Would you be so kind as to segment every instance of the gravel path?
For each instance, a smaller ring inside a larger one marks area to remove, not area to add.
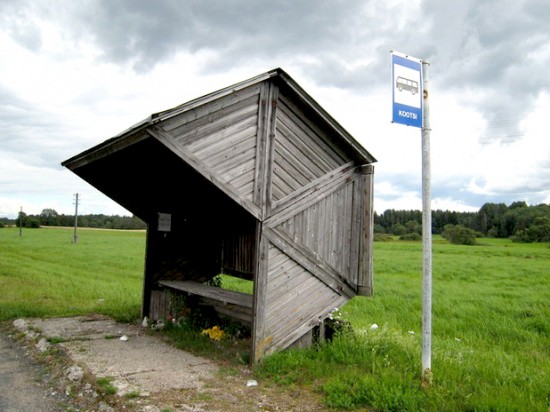
[[[5,412],[37,411],[50,412],[66,411],[51,394],[51,389],[44,382],[43,370],[40,365],[34,364],[26,354],[24,348],[14,343],[10,338],[0,331],[0,411]]]

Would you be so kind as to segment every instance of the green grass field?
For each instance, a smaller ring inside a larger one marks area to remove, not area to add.
[[[329,405],[342,408],[354,408],[369,405],[381,410],[486,411],[550,411],[550,244],[517,244],[508,240],[482,239],[479,246],[453,246],[438,239],[433,245],[433,323],[432,356],[433,384],[428,391],[420,387],[421,373],[422,252],[420,242],[375,242],[375,296],[371,298],[355,298],[342,309],[344,318],[351,320],[356,332],[355,339],[343,338],[315,353],[307,354],[281,353],[266,361],[267,374],[291,382],[295,379],[314,383],[320,379]],[[370,329],[375,322],[379,329]]]
[[[371,298],[355,298],[342,308],[343,317],[352,323],[355,333],[337,338],[332,343],[308,350],[286,351],[268,358],[256,371],[259,377],[290,386],[309,387],[324,393],[327,405],[337,409],[374,410],[491,411],[550,411],[550,244],[519,244],[500,239],[480,239],[478,246],[457,246],[448,244],[436,237],[433,249],[433,383],[428,389],[420,386],[421,298],[422,255],[420,242],[375,242],[375,296]],[[53,316],[101,313],[126,321],[138,319],[140,310],[145,240],[144,232],[79,230],[79,243],[71,244],[72,230],[45,228],[24,231],[21,238],[17,229],[0,228],[0,320],[34,316]],[[379,324],[379,329],[370,329],[373,323]]]
[[[18,228],[2,228],[0,234],[0,321],[20,317],[44,317],[86,314],[91,312],[106,314],[120,320],[134,320],[140,316],[142,291],[145,239],[145,232],[79,229],[79,239],[77,244],[72,243],[73,229],[57,228],[26,229],[20,238]]]

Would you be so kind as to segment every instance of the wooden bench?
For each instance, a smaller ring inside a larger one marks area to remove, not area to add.
[[[213,307],[219,313],[236,319],[242,322],[251,325],[253,316],[253,295],[241,292],[233,291],[193,281],[161,280],[158,282],[162,286],[181,291],[186,292],[190,295],[196,295],[203,298],[204,303]]]

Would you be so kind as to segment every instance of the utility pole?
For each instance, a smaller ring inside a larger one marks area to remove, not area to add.
[[[19,218],[19,233],[20,237],[22,237],[22,233],[23,219],[23,210],[21,205],[20,209]]]
[[[77,243],[78,239],[77,233],[78,219],[78,210],[79,198],[79,194],[77,193],[73,196],[75,196],[74,205],[75,203],[75,211],[74,228],[73,243]]]

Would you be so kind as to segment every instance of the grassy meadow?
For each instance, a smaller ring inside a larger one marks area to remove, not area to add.
[[[119,320],[135,320],[140,316],[141,306],[145,241],[145,231],[118,231],[83,229],[78,230],[78,243],[72,244],[73,229],[59,228],[23,229],[23,235],[19,237],[19,230],[15,228],[2,228],[0,234],[0,320],[12,319],[20,317],[46,317],[100,313],[112,316]]]
[[[432,358],[433,384],[427,388],[420,385],[422,262],[421,242],[375,242],[375,296],[371,298],[356,297],[341,309],[342,319],[351,322],[355,333],[335,338],[332,343],[305,350],[286,351],[267,358],[256,370],[257,377],[291,387],[310,387],[324,394],[327,406],[337,409],[359,410],[504,411],[550,411],[550,244],[519,244],[503,239],[480,239],[477,246],[456,246],[435,237],[433,249],[433,317]],[[48,228],[24,230],[22,238],[15,228],[0,228],[0,321],[19,317],[75,315],[93,312],[106,314],[121,320],[134,320],[139,317],[145,241],[144,232],[79,230],[79,243],[71,244],[72,230]]]

